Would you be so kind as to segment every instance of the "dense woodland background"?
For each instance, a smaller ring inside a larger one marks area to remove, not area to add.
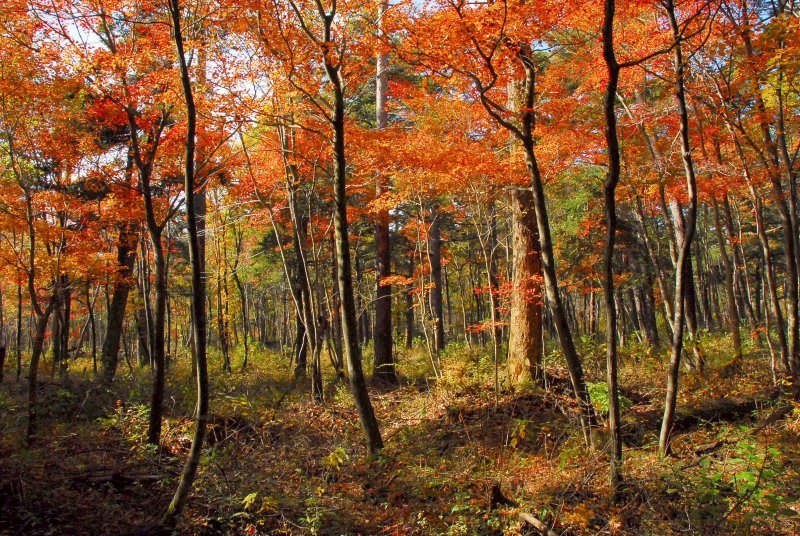
[[[799,289],[800,277],[800,4],[792,0],[391,1],[305,0],[5,0],[0,12],[0,534],[797,534],[800,529]]]

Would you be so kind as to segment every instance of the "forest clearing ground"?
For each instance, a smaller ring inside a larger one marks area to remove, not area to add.
[[[585,450],[565,377],[555,355],[550,356],[551,389],[528,386],[516,393],[503,390],[495,403],[491,356],[456,344],[441,356],[443,376],[435,382],[426,367],[429,359],[421,350],[406,351],[399,357],[403,383],[398,389],[373,388],[373,400],[387,446],[376,460],[366,459],[353,401],[344,382],[333,383],[325,405],[311,405],[305,384],[294,385],[287,362],[279,355],[260,351],[247,373],[213,374],[213,418],[207,450],[182,530],[189,534],[514,534],[526,531],[517,512],[528,512],[562,532],[577,534],[660,534],[797,533],[800,414],[797,409],[754,433],[748,433],[775,408],[793,403],[786,397],[764,401],[757,413],[690,427],[675,437],[675,457],[663,461],[655,452],[656,429],[643,415],[661,410],[664,368],[661,358],[631,351],[623,357],[622,384],[628,407],[624,411],[626,487],[618,504],[610,502],[605,452]],[[68,384],[42,383],[46,413],[40,437],[30,450],[23,447],[24,388],[12,378],[0,390],[2,408],[0,460],[1,534],[134,534],[157,519],[170,496],[182,462],[188,452],[192,393],[191,370],[183,360],[174,364],[168,388],[162,450],[146,445],[148,376],[146,368],[125,375],[108,391],[96,387],[84,362],[73,363]],[[711,398],[764,394],[772,384],[766,357],[753,348],[739,376],[722,377],[725,360],[712,358],[707,375],[683,374],[681,408]],[[583,345],[595,401],[602,412],[601,348]],[[490,505],[494,485],[520,506]],[[706,342],[714,355],[725,355],[725,338]]]

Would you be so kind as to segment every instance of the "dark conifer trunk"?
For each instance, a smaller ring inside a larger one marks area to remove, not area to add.
[[[373,377],[388,384],[397,384],[397,375],[393,353],[392,324],[392,286],[386,281],[391,274],[391,258],[390,215],[388,209],[381,209],[376,216],[375,231],[376,265],[376,286],[374,344],[374,366]],[[388,54],[382,53],[377,56],[376,69],[376,125],[378,129],[385,129],[388,125],[388,112],[386,106],[388,86],[387,81],[389,62]],[[376,194],[379,197],[388,191],[388,178],[378,171]],[[381,0],[378,6],[378,24],[381,32],[383,25],[383,16],[388,7],[388,0]]]

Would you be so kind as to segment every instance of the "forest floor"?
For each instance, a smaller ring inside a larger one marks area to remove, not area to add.
[[[768,353],[753,346],[735,375],[725,368],[730,347],[727,339],[709,336],[704,344],[710,360],[706,375],[683,372],[680,396],[681,413],[671,458],[660,458],[656,448],[666,366],[665,358],[635,343],[624,350],[621,374],[625,447],[624,486],[616,503],[610,499],[603,430],[597,432],[597,451],[585,448],[563,369],[555,353],[547,357],[551,387],[494,391],[494,362],[486,352],[455,343],[441,357],[441,378],[434,378],[425,350],[400,351],[401,387],[390,389],[373,386],[371,392],[386,446],[378,458],[366,458],[359,423],[346,385],[330,377],[325,405],[311,404],[305,383],[293,383],[287,358],[268,351],[256,351],[246,372],[222,373],[219,358],[212,359],[213,427],[180,533],[192,534],[537,534],[518,514],[531,514],[560,534],[800,534],[800,406],[774,386]],[[171,496],[189,447],[194,390],[186,357],[169,368],[162,448],[146,445],[149,369],[124,369],[110,391],[93,383],[90,362],[74,362],[67,381],[48,380],[42,387],[45,410],[38,440],[29,448],[24,444],[25,386],[7,366],[5,383],[0,390],[0,534],[141,534],[159,518]],[[586,340],[581,344],[594,400],[602,413],[604,400],[603,345]]]

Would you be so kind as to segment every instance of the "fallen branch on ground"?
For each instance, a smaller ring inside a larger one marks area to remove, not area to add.
[[[521,520],[530,525],[542,533],[548,536],[560,536],[556,532],[550,529],[547,524],[530,514],[525,512],[520,512],[518,515]]]

